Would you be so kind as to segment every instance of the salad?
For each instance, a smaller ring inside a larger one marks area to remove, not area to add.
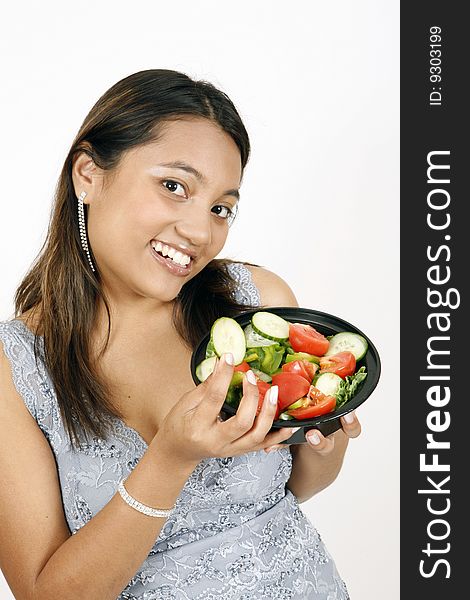
[[[309,325],[300,323],[292,323],[269,311],[254,312],[249,324],[243,328],[236,320],[228,317],[220,317],[213,323],[204,359],[196,366],[196,376],[202,382],[213,372],[218,357],[229,351],[234,355],[234,371],[225,402],[237,409],[242,395],[243,373],[251,369],[256,377],[259,392],[258,415],[267,391],[272,385],[278,385],[278,403],[275,420],[309,419],[335,411],[353,397],[362,381],[367,377],[364,365],[357,370],[356,363],[365,356],[369,345],[363,336],[352,332],[342,332],[326,337]]]

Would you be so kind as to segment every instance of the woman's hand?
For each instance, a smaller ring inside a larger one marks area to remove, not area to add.
[[[347,447],[350,438],[359,436],[361,429],[359,422],[353,413],[349,413],[353,418],[341,417],[341,428],[325,438],[317,429],[312,429],[306,433],[307,443],[294,445],[291,450],[292,460],[292,471],[286,486],[296,497],[299,502],[304,502],[330,485],[336,478],[340,472]]]
[[[207,457],[223,457],[239,455],[267,448],[288,439],[294,433],[293,429],[285,428],[270,432],[277,408],[277,386],[273,386],[265,396],[263,404],[258,416],[256,416],[259,394],[257,385],[249,382],[245,375],[243,379],[243,395],[235,415],[223,422],[219,416],[224,403],[234,370],[233,366],[224,360],[227,355],[223,355],[218,361],[214,372],[203,382],[180,398],[167,415],[154,439],[160,450],[183,462],[194,464]],[[272,395],[274,402],[269,402]]]
[[[310,429],[307,433],[305,437],[309,446],[321,455],[326,455],[330,453],[334,450],[336,432],[326,437],[317,429]],[[359,436],[361,432],[361,425],[354,411],[353,411],[340,418],[342,426],[342,430],[348,438],[355,438]],[[267,452],[276,449],[282,448],[288,446],[285,444],[278,444],[266,449]]]

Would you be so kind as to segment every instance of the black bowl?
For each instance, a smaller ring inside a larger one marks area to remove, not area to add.
[[[357,369],[364,365],[368,376],[360,385],[355,395],[336,411],[312,419],[296,420],[277,420],[273,421],[272,429],[301,427],[300,429],[284,443],[289,444],[305,443],[305,433],[311,429],[318,429],[325,437],[341,428],[340,417],[352,411],[365,402],[377,385],[380,377],[381,365],[377,350],[369,338],[360,330],[348,322],[333,315],[305,308],[285,307],[274,307],[261,308],[244,312],[233,318],[243,327],[250,323],[252,315],[260,311],[267,311],[278,315],[290,322],[296,322],[310,325],[325,336],[329,336],[344,331],[358,333],[368,341],[368,350],[366,354],[357,364]],[[210,331],[199,343],[192,355],[191,362],[191,373],[195,384],[201,383],[196,375],[196,367],[205,357],[206,348],[210,338]],[[221,414],[224,419],[236,414],[237,409],[225,402]]]

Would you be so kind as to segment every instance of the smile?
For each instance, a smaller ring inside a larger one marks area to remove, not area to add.
[[[153,240],[151,243],[153,249],[164,257],[168,257],[178,264],[182,266],[188,265],[191,260],[190,256],[178,250],[176,250],[172,247],[168,246],[157,240]]]
[[[185,265],[180,264],[174,260],[171,256],[162,256],[161,251],[157,251],[158,243],[152,241],[149,246],[150,247],[150,251],[154,259],[159,262],[162,266],[166,267],[167,270],[174,275],[183,277],[188,275],[191,272],[192,268],[193,261],[191,260]],[[182,255],[189,259],[190,257],[186,255]]]

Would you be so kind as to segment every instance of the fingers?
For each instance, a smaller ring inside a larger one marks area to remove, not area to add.
[[[223,406],[233,374],[234,369],[233,364],[233,356],[230,352],[221,356],[217,362],[214,370],[211,374],[200,386],[204,394],[199,406],[200,411],[205,417],[215,421]]]
[[[277,410],[278,390],[278,386],[274,385],[266,393],[262,408],[256,420],[254,427],[246,437],[251,443],[259,449],[264,449],[288,440],[298,428],[291,428],[285,427],[271,431],[274,418]]]
[[[250,370],[243,375],[242,390],[242,396],[236,414],[230,419],[226,430],[231,431],[234,439],[240,437],[252,428],[256,415],[259,399],[259,391],[256,382],[256,378],[253,372]]]
[[[346,435],[350,438],[355,438],[359,436],[361,432],[361,426],[354,411],[351,412],[341,417],[342,428]]]
[[[323,454],[328,454],[333,451],[334,447],[334,436],[329,437],[325,437],[318,429],[312,429],[307,432],[306,436],[306,440],[309,446],[319,453],[325,455]]]
[[[290,444],[278,444],[263,449],[267,453],[278,450],[282,448],[286,448],[290,446]]]
[[[269,451],[289,446],[291,444],[280,443],[287,441],[296,432],[301,428],[299,427],[292,428],[290,427],[283,427],[268,433],[264,439],[261,447],[259,448],[265,450],[265,452],[271,452]]]
[[[274,385],[269,388],[264,397],[262,406],[251,434],[255,443],[261,443],[264,439],[271,428],[277,410],[278,396],[278,385]]]
[[[307,442],[311,448],[315,449],[319,454],[328,454],[334,449],[335,441],[335,435],[331,435],[326,438],[319,430],[313,429],[307,432],[306,437]],[[361,432],[361,426],[353,410],[341,418],[342,428],[345,434],[350,438],[356,438]]]
[[[259,400],[259,391],[256,382],[256,378],[250,380],[251,377],[248,372],[244,375],[243,382],[243,395],[240,401],[236,414],[222,424],[225,433],[233,442],[250,432],[250,439],[245,439],[244,444],[248,449],[248,444],[255,445],[263,440],[267,431],[270,429],[275,415],[277,404],[277,386],[273,386],[265,395],[260,413],[256,416]],[[276,395],[272,395],[273,387]],[[270,396],[274,402],[269,402]]]
[[[329,454],[334,448],[334,436],[325,437],[318,429],[311,429],[306,433],[305,437],[307,444],[321,454]],[[277,444],[265,448],[266,452],[279,449],[291,445],[289,444]],[[300,428],[298,427],[289,431],[292,433]]]
[[[232,439],[233,444],[232,449],[232,454],[243,453],[250,451],[258,451],[285,441],[291,437],[299,428],[283,428],[271,431],[274,418],[277,410],[278,386],[274,385],[265,394],[259,414],[256,415],[259,403],[259,389],[254,378],[251,383],[248,371],[243,379],[243,396],[238,407],[237,414],[220,425],[221,429],[225,429],[225,435]]]
[[[328,454],[334,449],[335,441],[335,435],[331,435],[326,438],[319,430],[313,429],[307,432],[306,437],[307,442],[311,448],[315,449],[319,454]],[[341,418],[342,428],[345,434],[350,438],[354,438],[360,435],[361,431],[361,427],[359,422],[353,411]]]
[[[264,448],[264,451],[267,453],[285,448],[289,448],[292,444],[286,443],[279,443],[281,444],[277,444],[269,446]],[[292,435],[293,432],[296,431],[301,428],[290,429]]]

